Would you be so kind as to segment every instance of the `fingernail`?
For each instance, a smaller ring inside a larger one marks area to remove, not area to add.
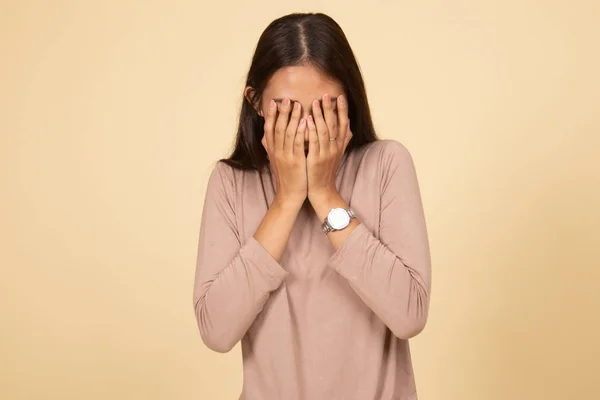
[[[313,119],[312,115],[309,115],[308,118],[308,124],[311,125],[313,124]]]
[[[305,123],[306,123],[306,119],[304,118],[303,117],[300,121],[299,125],[300,127],[304,127]]]
[[[296,101],[294,105],[294,109],[295,111],[299,110],[300,106],[301,105],[297,102]]]
[[[318,110],[320,107],[320,105],[318,100],[315,100],[313,103],[314,107]]]
[[[283,105],[287,107],[290,103],[290,100],[287,98],[286,97],[283,101]]]
[[[276,102],[273,100],[272,99],[269,103],[269,107],[272,109],[276,107]]]
[[[337,105],[344,106],[346,105],[345,98],[343,95],[341,95],[337,98],[337,102],[339,104]]]

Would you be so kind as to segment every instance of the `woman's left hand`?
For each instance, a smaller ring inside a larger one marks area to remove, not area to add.
[[[322,110],[318,99],[312,103],[312,116],[308,116],[309,148],[307,159],[308,197],[310,201],[328,196],[337,192],[335,184],[336,176],[343,155],[352,135],[349,124],[347,101],[343,95],[338,97],[336,103],[336,109],[334,109],[330,96],[326,94],[322,98]]]

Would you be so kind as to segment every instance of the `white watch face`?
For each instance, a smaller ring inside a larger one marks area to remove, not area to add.
[[[327,218],[330,225],[335,229],[343,229],[348,225],[350,221],[350,217],[348,213],[345,209],[341,208],[333,208],[329,213]]]

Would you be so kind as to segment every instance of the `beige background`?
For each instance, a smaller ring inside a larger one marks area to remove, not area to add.
[[[268,2],[134,1],[13,1],[0,2],[0,153],[1,159],[0,399],[236,399],[242,385],[239,347],[227,355],[214,354],[202,346],[192,310],[192,283],[198,230],[206,180],[216,158],[226,155],[232,141],[245,73],[258,36],[272,19],[293,11],[320,10],[331,14],[344,28],[363,69],[377,130],[383,138],[396,138],[410,148],[418,167],[435,262],[430,324],[411,344],[421,400],[600,399],[600,289],[600,163],[597,154],[600,149],[600,4],[596,1],[370,1],[366,4],[343,1]]]

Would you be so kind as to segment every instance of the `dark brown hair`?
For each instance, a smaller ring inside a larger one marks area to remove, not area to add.
[[[270,23],[260,37],[247,75],[246,86],[253,87],[251,102],[244,97],[241,109],[234,150],[228,158],[221,160],[234,168],[252,170],[260,170],[268,164],[267,154],[261,143],[264,132],[264,118],[257,113],[255,106],[261,103],[263,92],[273,74],[281,68],[289,66],[311,65],[321,70],[325,75],[338,81],[344,89],[348,104],[349,118],[353,136],[347,147],[346,152],[378,139],[373,126],[364,83],[357,61],[342,29],[331,17],[321,13],[294,13],[279,18]]]

